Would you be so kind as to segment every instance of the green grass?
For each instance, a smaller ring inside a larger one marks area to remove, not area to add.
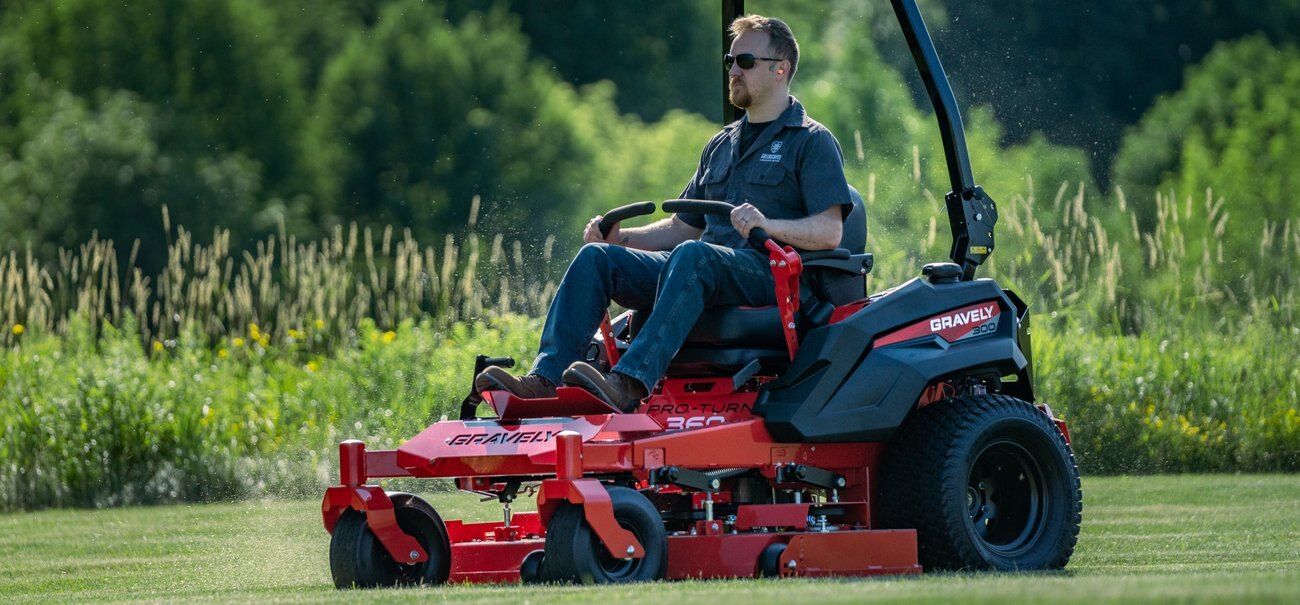
[[[213,505],[53,511],[0,516],[0,601],[8,603],[43,602],[391,602],[397,599],[460,603],[589,602],[595,603],[856,602],[1069,603],[1118,602],[1296,602],[1300,588],[1300,475],[1204,475],[1085,478],[1085,520],[1074,558],[1066,572],[1051,574],[934,574],[916,578],[688,582],[628,587],[580,587],[460,586],[389,591],[337,591],[332,588],[327,561],[328,542],[315,501],[272,501]],[[498,509],[461,494],[436,494],[429,497],[447,518],[495,519]]]

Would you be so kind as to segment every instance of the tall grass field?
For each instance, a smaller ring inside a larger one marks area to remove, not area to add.
[[[433,246],[393,228],[339,227],[326,239],[304,242],[282,231],[238,252],[220,229],[205,239],[168,223],[169,263],[156,275],[148,276],[111,242],[95,240],[45,263],[25,250],[0,257],[0,511],[313,495],[335,476],[335,445],[344,438],[364,438],[372,448],[392,448],[444,415],[453,415],[469,389],[475,354],[510,355],[528,366],[557,277],[570,255],[555,252],[555,239],[528,243],[477,234],[474,211],[467,226]],[[1040,199],[1031,185],[1025,193],[1001,200],[998,251],[981,271],[1030,302],[1036,396],[1067,421],[1083,473],[1270,472],[1300,471],[1300,340],[1295,277],[1275,268],[1300,266],[1300,228],[1266,224],[1253,258],[1227,258],[1221,242],[1233,236],[1220,198],[1157,194],[1151,225],[1119,195],[1119,207],[1100,213],[1082,189],[1062,185],[1050,199]],[[916,277],[923,263],[946,259],[946,238],[933,219],[921,240],[887,226],[873,230],[868,242],[877,259],[867,290],[880,291]],[[942,216],[936,196],[919,193],[936,207],[918,210]],[[881,205],[868,188],[868,207]]]
[[[622,587],[498,586],[453,586],[365,591],[336,591],[328,574],[329,537],[321,524],[318,500],[258,501],[224,504],[53,511],[0,515],[0,601],[10,603],[223,602],[292,603],[385,603],[389,602],[540,603],[962,603],[1294,603],[1300,589],[1300,477],[1293,475],[1187,475],[1146,477],[1084,477],[1084,523],[1074,557],[1064,573],[1011,574],[949,573],[903,578],[820,580],[744,580],[668,583]],[[446,518],[496,519],[500,512],[495,503],[479,504],[474,497],[438,492],[428,497]]]

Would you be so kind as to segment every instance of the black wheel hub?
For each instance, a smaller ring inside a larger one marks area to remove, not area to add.
[[[611,580],[616,580],[628,578],[634,575],[643,559],[629,558],[612,555],[601,540],[592,532],[593,546],[596,550],[598,564]],[[620,521],[620,526],[632,533],[639,543],[644,544],[643,539],[636,527]]]
[[[970,470],[966,492],[967,510],[975,534],[988,549],[999,555],[1011,557],[1033,544],[1046,523],[1046,494],[1044,472],[1032,455],[1021,445],[1009,440],[999,440],[986,445],[975,458]]]

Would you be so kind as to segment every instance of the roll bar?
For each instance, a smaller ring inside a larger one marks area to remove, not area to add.
[[[974,182],[959,108],[931,38],[914,0],[890,0],[934,109],[939,125],[952,189],[945,198],[953,240],[949,258],[962,267],[962,280],[973,280],[976,267],[984,262],[994,249],[994,229],[997,219],[996,203]]]

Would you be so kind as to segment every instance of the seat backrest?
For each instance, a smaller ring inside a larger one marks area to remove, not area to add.
[[[850,193],[853,204],[852,209],[843,224],[842,238],[839,247],[847,249],[854,254],[862,253],[866,250],[867,230],[867,220],[864,202],[859,192],[850,185]]]

